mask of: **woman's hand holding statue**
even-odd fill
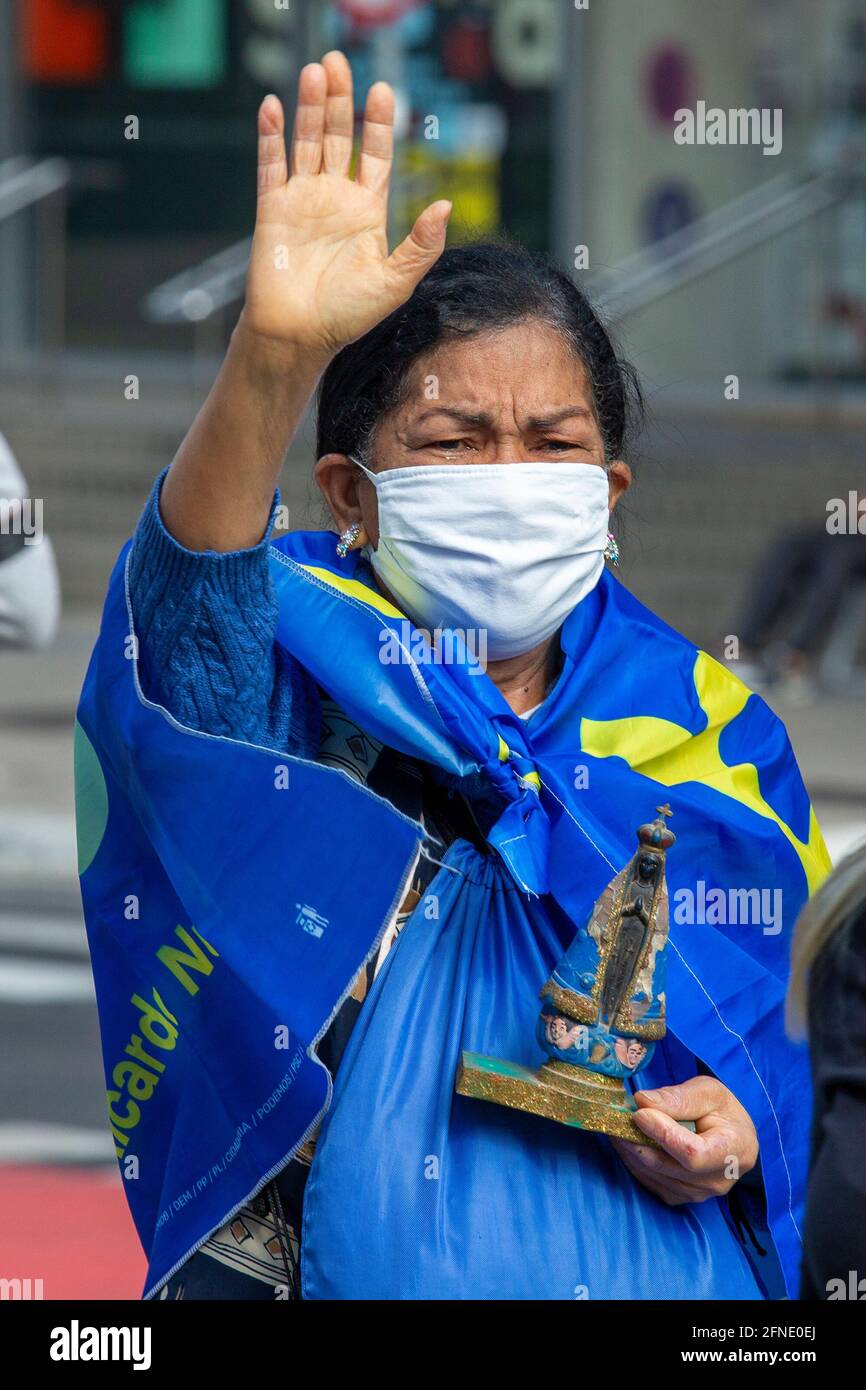
[[[644,1147],[620,1140],[611,1140],[624,1163],[636,1179],[668,1205],[682,1205],[725,1195],[738,1179],[754,1167],[759,1153],[756,1131],[749,1114],[730,1091],[715,1078],[701,1075],[676,1085],[635,1093],[639,1108],[634,1121],[661,1149]],[[688,1119],[695,1123],[696,1133],[677,1122]]]

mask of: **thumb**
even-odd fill
[[[408,296],[422,277],[432,266],[444,250],[448,221],[453,206],[449,200],[440,200],[427,207],[419,216],[407,237],[395,249],[386,263],[395,282],[395,288],[399,288],[404,298]]]
[[[682,1083],[653,1090],[636,1091],[634,1098],[640,1108],[654,1108],[678,1120],[697,1120],[719,1108],[719,1083],[713,1078],[698,1075]]]

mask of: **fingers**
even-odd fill
[[[358,164],[357,182],[386,198],[389,186],[393,154],[393,132],[395,101],[393,90],[384,82],[377,82],[371,87],[367,97],[362,134],[361,152]]]
[[[755,1127],[748,1113],[729,1089],[714,1077],[698,1076],[676,1085],[636,1093],[635,1098],[639,1107],[634,1116],[637,1125],[685,1168],[697,1172],[710,1172],[715,1167],[724,1168],[735,1155],[741,1173],[749,1171],[757,1160],[759,1148]],[[678,1123],[682,1118],[695,1121],[697,1134]]]
[[[278,98],[272,94],[265,97],[259,109],[258,116],[257,191],[259,195],[285,183],[288,177],[287,170],[284,128],[284,115],[282,105]]]
[[[325,55],[320,63],[310,63],[300,72],[291,157],[291,174],[317,174],[321,172],[348,176],[353,151],[354,119],[352,73],[345,55],[335,50]],[[382,196],[387,196],[393,153],[394,93],[387,83],[377,81],[369,91],[366,103],[357,181]]]
[[[648,1109],[640,1109],[633,1116],[636,1125],[659,1145],[670,1158],[683,1168],[691,1172],[707,1173],[723,1166],[726,1155],[731,1153],[734,1137],[728,1129],[711,1129],[699,1135],[660,1111]]]
[[[699,1202],[714,1196],[722,1196],[734,1184],[717,1171],[706,1175],[695,1175],[685,1170],[666,1154],[651,1148],[614,1140],[614,1145],[626,1167],[639,1182],[668,1205],[679,1205],[692,1202]]]
[[[345,55],[335,50],[325,55],[322,62],[327,78],[322,165],[325,172],[344,176],[348,175],[351,161],[353,141],[353,93],[351,69]]]
[[[417,283],[438,258],[444,248],[448,221],[452,204],[445,199],[431,205],[420,214],[408,236],[395,249],[386,263],[393,277],[407,297]]]
[[[614,1145],[628,1171],[649,1191],[670,1206],[675,1206],[704,1200],[713,1194],[695,1184],[676,1180],[670,1175],[654,1166],[653,1161],[657,1156],[655,1151],[623,1141],[612,1140]]]
[[[715,1195],[728,1190],[738,1178],[753,1168],[758,1154],[757,1142],[748,1131],[734,1128],[727,1124],[721,1124],[696,1135],[658,1112],[644,1110],[635,1113],[634,1120],[640,1129],[662,1147],[662,1151],[651,1149],[651,1168],[675,1180],[696,1181]]]
[[[684,1082],[650,1091],[639,1091],[634,1094],[639,1107],[652,1106],[679,1120],[685,1119],[698,1120],[712,1112],[720,1112],[731,1100],[738,1104],[732,1094],[715,1078],[701,1075],[690,1078]]]
[[[291,174],[318,174],[322,165],[322,153],[325,122],[325,106],[328,88],[328,77],[321,63],[310,63],[301,70],[298,83],[298,99],[296,107],[291,155]]]

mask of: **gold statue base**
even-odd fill
[[[632,1118],[637,1107],[621,1078],[604,1076],[567,1063],[548,1061],[536,1070],[500,1059],[463,1051],[455,1087],[458,1094],[489,1101],[511,1108],[545,1117],[576,1128],[601,1133],[637,1144],[658,1148],[658,1144],[641,1131]]]

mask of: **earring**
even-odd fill
[[[619,566],[620,553],[618,544],[613,532],[607,532],[607,542],[604,551],[604,558],[609,561],[614,566]]]
[[[357,541],[362,529],[360,523],[354,522],[341,533],[336,548],[336,552],[339,557],[344,558]]]

